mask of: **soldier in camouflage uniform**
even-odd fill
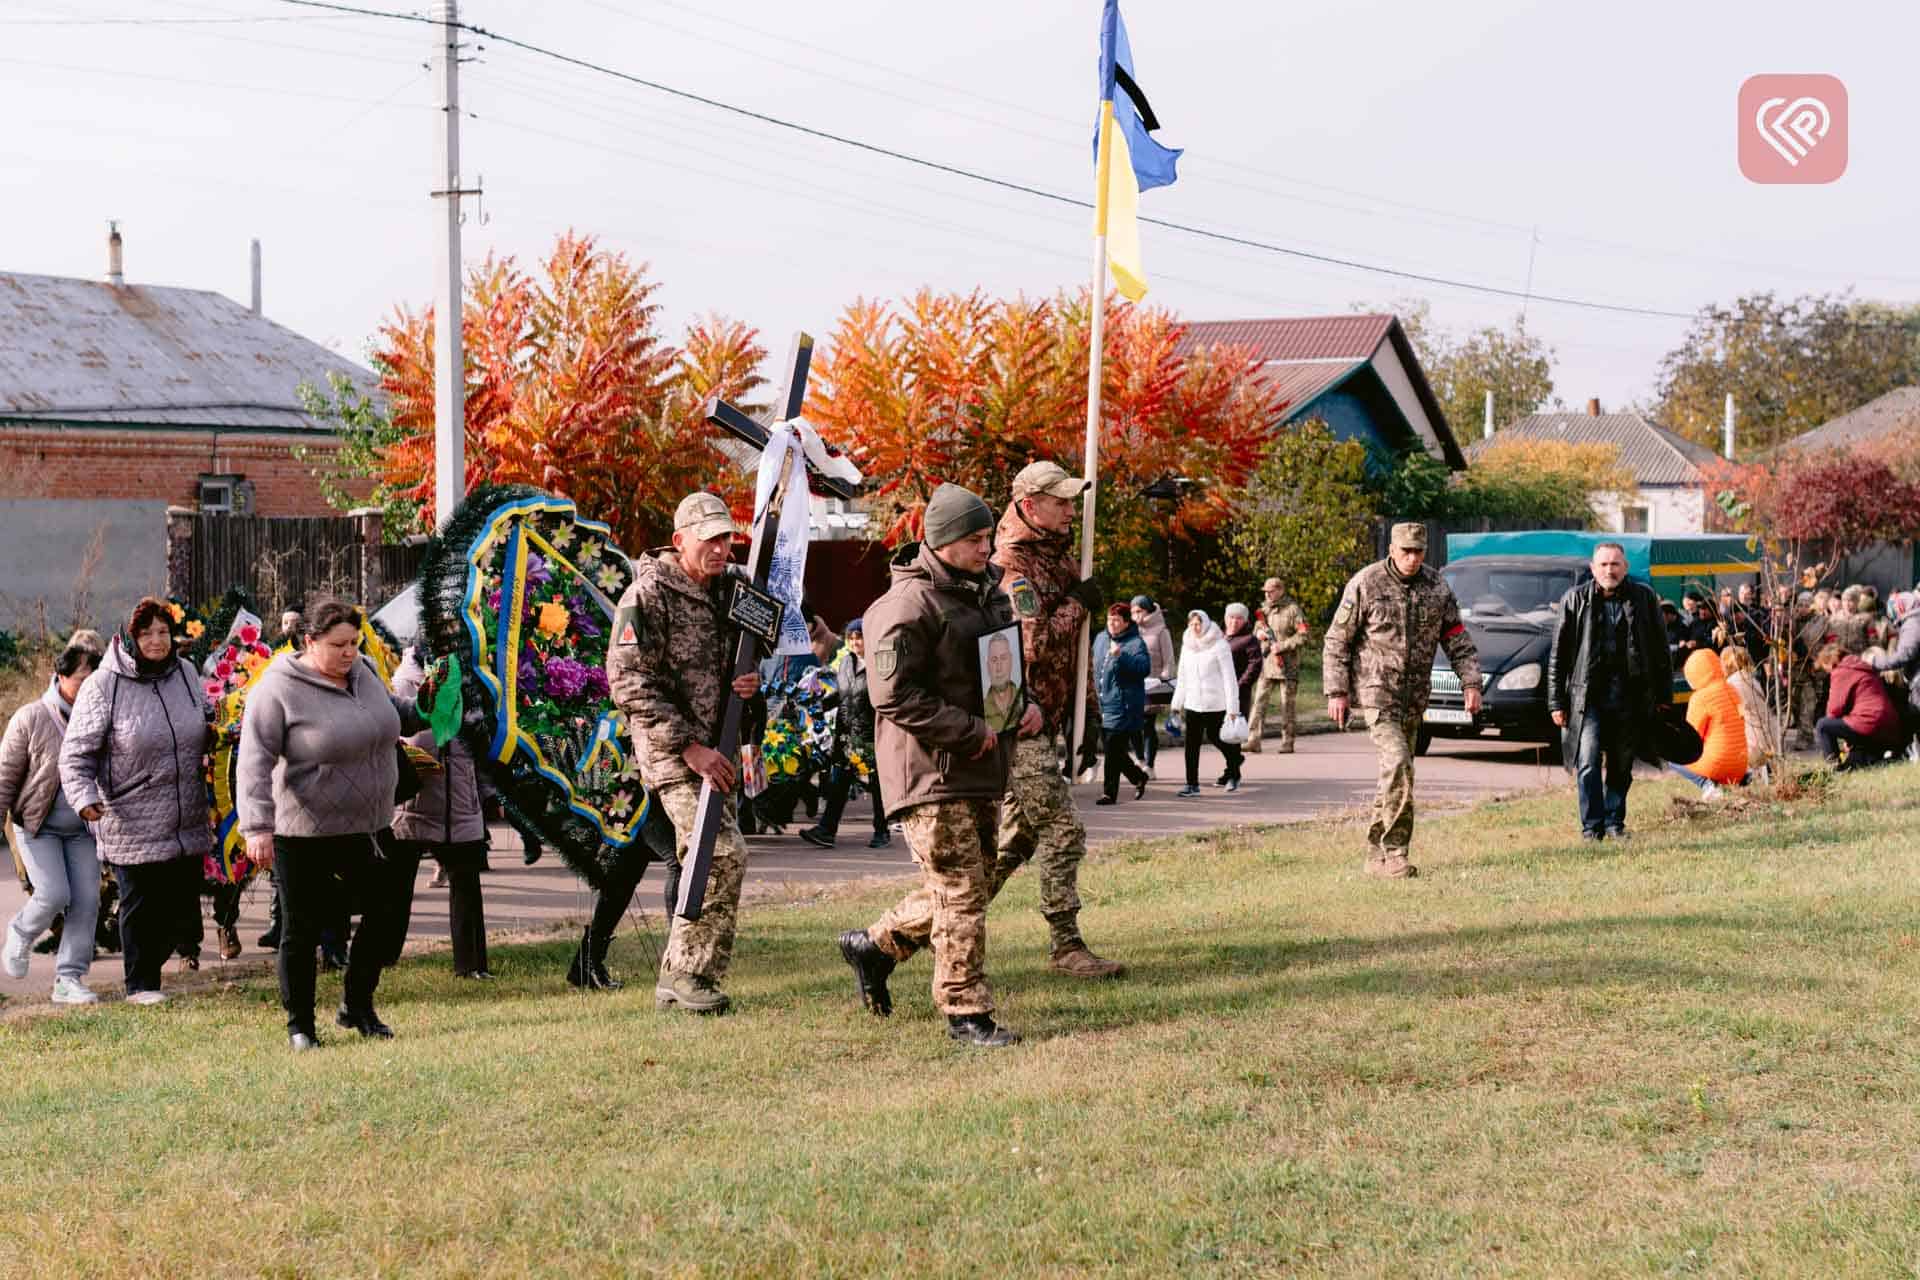
[[[1413,795],[1415,742],[1430,693],[1431,669],[1436,650],[1443,645],[1463,687],[1467,712],[1478,713],[1481,700],[1481,680],[1475,647],[1462,622],[1452,590],[1435,570],[1425,566],[1426,528],[1419,522],[1393,525],[1389,557],[1358,572],[1346,586],[1323,646],[1323,679],[1331,719],[1344,729],[1351,696],[1358,699],[1379,757],[1379,781],[1369,833],[1368,875],[1398,879],[1418,874],[1408,857],[1414,817]]]
[[[1021,624],[1028,698],[1042,711],[1044,730],[1017,742],[1010,786],[1001,817],[999,846],[991,888],[995,896],[1018,868],[1030,860],[1037,862],[1042,912],[1050,932],[1050,969],[1076,977],[1105,978],[1123,975],[1125,966],[1090,952],[1078,929],[1077,871],[1086,853],[1086,834],[1059,764],[1058,741],[1071,730],[1073,684],[1082,650],[1082,626],[1104,604],[1097,584],[1080,578],[1078,560],[1070,535],[1078,498],[1089,485],[1052,462],[1034,462],[1015,475],[1012,501],[999,523],[994,559],[1005,573],[1005,585]],[[1089,669],[1088,704],[1097,710]]]
[[[730,679],[734,631],[727,622],[722,592],[735,526],[724,500],[704,491],[687,496],[677,507],[672,545],[637,558],[634,579],[618,603],[607,664],[612,700],[627,716],[640,771],[675,828],[675,862],[683,860],[695,822],[703,779],[725,796],[703,910],[698,920],[674,919],[656,987],[656,1006],[705,1013],[723,1012],[731,1001],[719,988],[730,961],[748,849],[738,827],[735,764],[714,749],[729,688],[743,698],[756,697],[760,680],[757,672]]]
[[[978,1047],[999,1047],[1017,1042],[1019,1036],[995,1022],[985,971],[986,920],[996,829],[1013,753],[1014,733],[997,734],[986,719],[978,646],[983,635],[1013,626],[1013,615],[997,569],[990,562],[993,515],[983,501],[958,485],[941,485],[927,506],[924,543],[906,546],[893,560],[891,587],[864,615],[870,642],[869,692],[875,711],[880,789],[902,826],[925,881],[868,929],[846,932],[838,940],[865,1007],[880,1017],[892,1012],[886,981],[896,965],[930,944],[934,953],[933,1001],[948,1020],[950,1037]],[[1023,734],[1038,731],[1040,712],[1028,705],[1015,727]]]
[[[1243,750],[1253,754],[1262,752],[1263,724],[1270,690],[1277,687],[1280,692],[1281,739],[1276,749],[1279,753],[1291,753],[1295,750],[1296,698],[1299,679],[1300,652],[1308,638],[1309,628],[1300,606],[1286,594],[1281,578],[1271,576],[1263,585],[1264,603],[1254,630],[1265,654],[1260,674],[1254,688],[1248,740]]]

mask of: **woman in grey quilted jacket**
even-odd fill
[[[94,828],[100,860],[112,869],[118,887],[126,999],[139,1005],[162,1002],[161,969],[179,939],[197,929],[204,858],[212,847],[204,759],[209,739],[207,702],[191,665],[175,656],[174,639],[182,620],[168,603],[148,596],[134,607],[126,634],[113,637],[100,667],[80,688],[61,749],[60,778],[67,800]]]
[[[403,848],[393,834],[400,734],[426,727],[411,702],[394,696],[359,650],[363,620],[359,610],[338,600],[323,600],[306,611],[307,643],[301,653],[279,655],[251,688],[243,718],[237,765],[237,810],[250,859],[272,869],[284,927],[276,963],[291,1048],[301,1052],[319,1044],[315,1028],[316,949],[321,929],[342,915],[341,885],[364,903],[351,946],[336,1023],[367,1037],[390,1038],[394,1033],[377,1015],[372,1002],[382,969],[397,955],[406,928],[400,900],[402,879],[408,908],[418,851]]]
[[[0,744],[0,822],[11,820],[18,827],[24,860],[33,883],[33,895],[7,926],[4,943],[4,971],[16,980],[27,977],[32,944],[64,912],[52,999],[57,1004],[88,1004],[99,999],[84,983],[94,955],[95,931],[100,900],[100,872],[94,836],[67,799],[58,777],[60,749],[74,702],[87,677],[97,668],[101,655],[97,649],[70,643],[55,662],[55,678],[40,698],[17,709]]]

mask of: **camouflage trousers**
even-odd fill
[[[1059,772],[1055,745],[1046,736],[1021,739],[1017,745],[1008,794],[999,809],[997,850],[991,835],[987,838],[986,889],[988,901],[996,897],[1015,872],[1030,859],[1039,863],[1041,911],[1049,926],[1051,950],[1058,953],[1085,945],[1078,929],[1077,869],[1086,852],[1085,829],[1075,810],[1067,782]],[[897,960],[904,960],[926,944],[933,926],[931,899],[916,893],[899,903],[883,922],[889,936],[882,942],[880,924],[871,931],[876,943]]]
[[[932,995],[936,1008],[947,1017],[990,1013],[994,1007],[985,973],[987,908],[991,897],[989,870],[999,806],[990,800],[932,802],[915,805],[898,814],[912,854],[923,873],[923,883],[867,930],[871,940],[897,962],[910,958],[915,951],[930,944],[933,951]]]
[[[724,978],[730,963],[737,923],[738,908],[747,860],[747,848],[739,827],[735,796],[728,794],[723,801],[720,828],[715,839],[710,873],[700,920],[691,921],[675,916],[661,963],[662,977],[673,973],[701,976],[717,984]],[[701,785],[682,781],[662,788],[656,794],[675,831],[674,862],[684,864],[698,809]]]
[[[1252,695],[1252,704],[1249,719],[1249,735],[1245,750],[1256,753],[1261,751],[1264,721],[1270,693],[1276,689],[1279,693],[1278,713],[1281,725],[1280,747],[1284,750],[1294,747],[1296,732],[1296,703],[1298,687],[1297,674],[1289,677],[1270,677],[1263,674],[1257,679]]]
[[[1403,719],[1391,713],[1368,709],[1365,716],[1378,761],[1378,783],[1368,835],[1369,850],[1374,854],[1407,854],[1414,824],[1414,779],[1415,739],[1421,723],[1417,715]]]

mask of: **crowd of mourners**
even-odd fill
[[[282,648],[253,684],[239,737],[234,805],[248,860],[272,875],[273,925],[259,943],[276,951],[280,996],[294,1048],[316,1040],[316,975],[321,966],[344,970],[336,1024],[376,1038],[392,1034],[373,1003],[383,969],[396,963],[408,931],[419,865],[429,857],[439,865],[432,884],[448,889],[453,971],[461,978],[489,979],[481,883],[496,806],[469,750],[457,738],[437,749],[420,711],[432,664],[413,648],[387,685],[360,653],[365,620],[353,605],[326,598],[282,617]],[[52,1000],[77,1005],[98,1000],[86,981],[98,944],[120,950],[128,1002],[159,1004],[168,959],[196,969],[204,939],[202,896],[209,896],[221,956],[238,956],[239,886],[217,878],[207,783],[213,712],[185,648],[179,608],[148,597],[113,636],[77,631],[58,655],[46,690],[14,714],[0,743],[0,812],[10,820],[29,898],[0,938],[0,968],[23,978],[36,941],[57,953]],[[1896,592],[1884,606],[1871,586],[1780,593],[1766,604],[1750,585],[1658,604],[1670,666],[1692,690],[1685,713],[1702,746],[1697,760],[1669,766],[1707,794],[1766,775],[1794,735],[1837,768],[1855,769],[1902,758],[1920,731],[1920,592]],[[1262,750],[1267,709],[1278,694],[1278,751],[1292,751],[1301,653],[1309,628],[1279,579],[1268,579],[1259,608],[1231,602],[1219,621],[1194,608],[1176,628],[1148,595],[1107,605],[1091,643],[1088,721],[1079,767],[1103,760],[1099,806],[1143,796],[1154,778],[1162,733],[1183,747],[1178,798],[1202,797],[1202,752],[1218,752],[1217,789],[1238,790],[1246,753]],[[876,719],[862,618],[836,633],[808,610],[814,653],[768,662],[769,688],[825,692],[834,727],[828,757],[741,807],[747,829],[781,830],[802,802],[816,821],[799,838],[832,848],[848,801],[862,788],[872,800],[870,847],[889,847],[893,831],[876,767]],[[1576,751],[1587,834],[1618,834],[1626,780],[1601,775],[1599,743]],[[569,978],[582,987],[617,987],[603,965],[607,942],[630,893],[612,895],[612,918],[589,926]],[[1610,660],[1603,645],[1578,657],[1598,686],[1572,690],[1602,708]],[[438,766],[418,772],[408,765],[407,744]]]
[[[1687,592],[1681,606],[1661,602],[1669,653],[1690,687],[1689,719],[1702,734],[1705,749],[1699,762],[1681,771],[1709,792],[1769,769],[1778,750],[1791,745],[1815,748],[1829,765],[1848,770],[1884,763],[1907,754],[1920,728],[1920,591],[1895,592],[1884,605],[1874,587],[1856,584],[1837,590],[1778,590],[1771,604],[1762,602],[1751,584],[1719,591],[1717,598],[1700,591]]]

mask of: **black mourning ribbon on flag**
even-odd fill
[[[1156,131],[1160,125],[1143,92],[1126,69],[1116,64],[1115,69],[1116,83],[1128,96],[1142,120],[1143,127],[1149,132]]]

